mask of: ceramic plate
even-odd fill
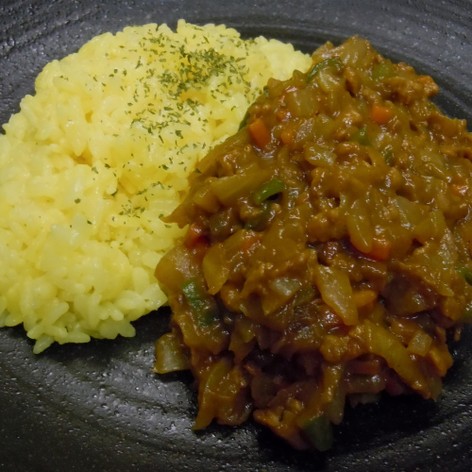
[[[447,376],[443,394],[436,404],[413,397],[382,399],[378,404],[347,409],[345,420],[335,433],[336,446],[326,454],[302,453],[292,450],[269,432],[252,423],[236,428],[214,426],[197,434],[190,429],[197,409],[191,377],[185,374],[157,377],[152,372],[154,341],[167,327],[169,315],[164,309],[136,322],[137,338],[95,342],[85,345],[54,346],[38,357],[32,354],[32,345],[21,328],[0,330],[0,470],[5,471],[147,471],[324,471],[439,470],[458,471],[469,470],[472,447],[472,330],[466,328],[461,342],[453,347],[455,363]],[[0,5],[0,123],[6,122],[11,114],[18,111],[21,97],[33,91],[34,78],[48,61],[65,56],[99,33],[118,30],[128,25],[152,22],[175,24],[179,17],[197,23],[215,22],[237,27],[245,37],[261,34],[291,42],[308,53],[327,40],[337,43],[354,33],[368,38],[378,50],[394,60],[406,60],[422,73],[433,75],[442,89],[437,102],[448,114],[472,121],[472,25],[471,4],[467,1],[297,1],[177,1],[173,0],[83,1],[71,2],[66,0],[4,1]]]

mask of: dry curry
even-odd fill
[[[458,338],[462,323],[472,315],[472,138],[464,121],[446,117],[430,100],[439,90],[431,77],[417,74],[412,67],[383,58],[367,41],[355,36],[336,48],[329,42],[313,53],[313,67],[307,72],[296,71],[288,81],[270,80],[263,94],[250,108],[239,132],[211,151],[191,175],[188,196],[168,219],[188,228],[185,239],[162,259],[155,271],[172,307],[171,331],[157,340],[155,370],[160,373],[190,368],[197,382],[199,410],[194,428],[203,429],[213,421],[234,426],[252,417],[297,448],[329,449],[332,442],[332,426],[341,423],[345,406],[374,401],[384,392],[394,395],[415,392],[427,399],[436,399],[441,392],[442,380],[453,361],[447,344],[452,337]]]

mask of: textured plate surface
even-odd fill
[[[190,429],[197,408],[189,375],[157,377],[151,373],[154,339],[167,328],[168,312],[149,315],[137,323],[137,338],[92,343],[79,346],[54,346],[39,357],[32,355],[32,346],[20,328],[0,330],[0,471],[79,471],[83,470],[146,471],[291,471],[470,470],[472,449],[472,329],[466,329],[461,342],[454,347],[455,364],[447,376],[443,395],[436,404],[415,398],[384,399],[378,404],[347,410],[345,421],[336,431],[336,447],[324,455],[295,452],[270,434],[252,423],[236,429],[215,427],[196,435]],[[221,1],[185,0],[69,1],[65,0],[3,1],[0,6],[0,122],[4,124],[12,113],[18,111],[21,97],[33,91],[34,78],[48,61],[65,56],[99,33],[118,30],[127,25],[162,21],[174,25],[179,17],[195,23],[215,22],[237,27],[246,37],[262,34],[291,42],[309,52],[328,39],[336,43],[353,34],[365,36],[384,54],[395,60],[405,60],[436,79],[442,89],[437,103],[449,114],[472,122],[472,14],[470,1],[314,1]]]

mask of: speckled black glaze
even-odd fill
[[[447,376],[443,395],[436,404],[416,398],[385,398],[378,404],[347,410],[345,422],[336,431],[336,447],[324,455],[295,452],[266,431],[251,423],[239,428],[211,427],[208,431],[195,434],[191,430],[196,404],[190,376],[184,374],[158,377],[151,372],[154,339],[167,328],[168,312],[150,314],[135,324],[139,333],[136,338],[97,342],[78,346],[54,346],[40,356],[32,355],[32,346],[20,328],[0,330],[0,471],[7,471],[271,471],[453,471],[469,471],[472,461],[472,329],[466,329],[461,343],[454,347],[455,364]],[[246,36],[262,34],[291,42],[309,52],[326,40],[337,42],[353,34],[365,36],[383,53],[395,60],[406,60],[422,72],[431,74],[442,88],[437,102],[447,113],[472,121],[472,3],[468,1],[309,1],[279,1],[129,0],[125,1],[1,0],[0,5],[0,123],[6,122],[11,114],[18,111],[21,97],[33,91],[35,77],[47,62],[72,52],[95,35],[105,31],[116,31],[127,25],[166,21],[173,26],[179,17],[195,23],[222,22],[237,28]]]

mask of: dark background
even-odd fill
[[[54,346],[38,357],[32,354],[32,345],[21,328],[0,330],[0,471],[148,471],[364,471],[469,471],[472,457],[472,332],[467,328],[461,342],[454,347],[455,364],[447,376],[443,394],[437,404],[412,397],[383,399],[379,404],[347,409],[345,421],[335,432],[336,446],[326,454],[302,453],[294,451],[266,431],[251,423],[240,428],[212,427],[206,432],[196,434],[190,431],[196,407],[191,378],[185,374],[157,378],[151,371],[154,339],[167,328],[168,312],[152,313],[135,324],[139,333],[136,338],[96,342],[78,346]],[[6,122],[11,114],[18,111],[21,97],[34,91],[34,78],[48,61],[64,57],[99,33],[118,30],[128,25],[156,22],[174,25],[179,17],[195,23],[217,22],[236,27],[245,36],[264,35],[290,41],[308,53],[327,40],[337,43],[354,33],[366,37],[384,54],[395,60],[405,60],[424,73],[432,75],[442,88],[436,102],[449,114],[472,121],[472,4],[468,1],[248,1],[83,1],[0,1],[0,123]]]

